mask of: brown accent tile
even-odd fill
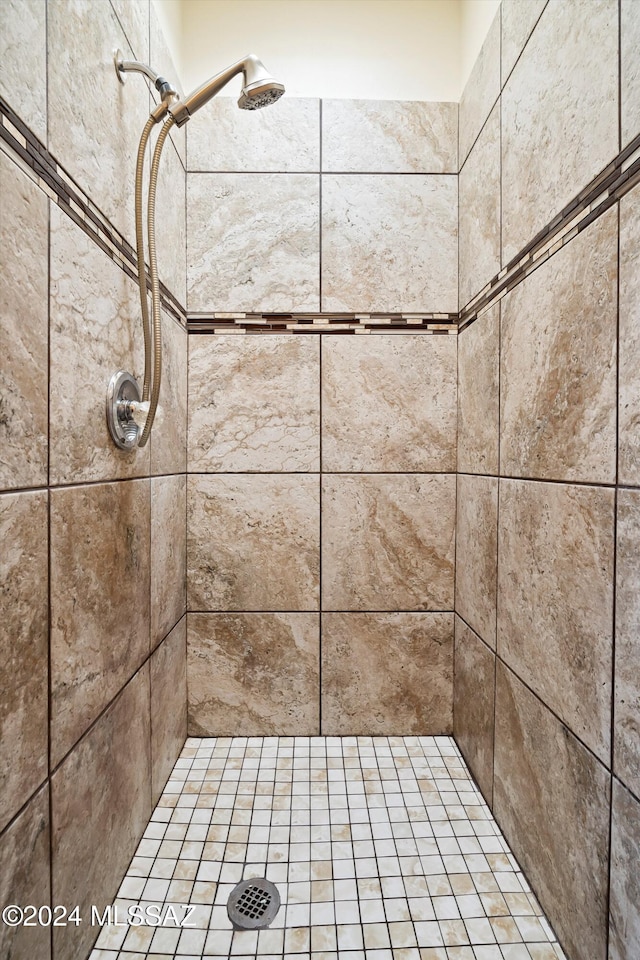
[[[458,470],[471,473],[498,474],[499,466],[499,342],[500,305],[496,304],[476,320],[458,336]]]
[[[319,735],[319,616],[315,614],[188,614],[188,646],[189,736],[268,736]]]
[[[500,228],[500,106],[496,104],[459,174],[459,302],[461,309],[481,291],[486,283],[498,274],[501,265]]]
[[[614,778],[612,802],[611,871],[609,930],[610,934],[608,960],[630,960],[640,954],[640,874],[637,869],[640,859],[640,802]]]
[[[186,330],[167,314],[163,310],[162,315],[163,351],[163,367],[158,409],[149,439],[151,470],[152,474],[184,473],[186,469],[187,445],[187,388],[188,366],[188,343]]]
[[[606,947],[610,777],[606,770],[502,663],[498,662],[496,692],[494,813],[516,858],[522,867],[559,938],[573,960],[605,960]]]
[[[156,804],[184,744],[187,734],[186,632],[186,619],[184,616],[160,646],[154,652],[150,660],[151,759],[152,804]]]
[[[186,611],[186,476],[152,477],[151,484],[151,643],[152,647],[165,637]]]
[[[473,144],[492,109],[500,93],[500,55],[501,33],[501,12],[498,11],[490,27],[460,99],[459,112],[459,161],[461,166],[465,161]]]
[[[640,485],[640,351],[640,326],[638,321],[640,307],[640,185],[620,201],[620,291],[619,314],[619,448],[618,452],[619,482]]]
[[[144,480],[55,490],[51,494],[51,746],[53,765],[57,763],[140,665],[149,650],[149,531],[150,527],[149,482]]]
[[[613,769],[616,774],[636,795],[640,795],[640,491],[620,490],[618,496],[616,592],[615,700],[614,717],[614,752]]]
[[[491,648],[495,650],[496,640],[498,504],[498,478],[458,475],[457,482],[456,561],[455,609]]]
[[[453,731],[455,739],[487,803],[491,806],[493,793],[494,729],[495,656],[464,622],[456,616],[455,625]]]
[[[453,697],[453,615],[442,613],[328,613],[322,615],[322,734],[330,736],[369,735],[434,735],[451,733]]]

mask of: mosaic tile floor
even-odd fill
[[[194,905],[189,929],[169,926],[104,927],[89,960],[174,960],[199,960],[203,957],[279,960],[566,960],[552,931],[468,771],[453,740],[446,737],[188,739],[114,902],[123,913],[135,906],[166,911],[171,904],[178,922],[183,919],[186,904]],[[225,910],[228,897],[236,882],[251,876],[265,876],[278,886],[283,904],[270,929],[233,932]]]

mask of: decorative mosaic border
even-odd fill
[[[354,314],[344,313],[319,313],[270,314],[266,313],[233,313],[189,314],[188,319],[188,333],[229,334],[251,334],[292,333],[315,334],[324,333],[339,334],[414,333],[440,335],[457,334],[458,314],[432,313],[417,314],[391,313]]]

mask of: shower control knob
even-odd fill
[[[130,450],[136,447],[145,421],[149,406],[148,402],[142,403],[138,383],[132,375],[125,371],[118,371],[110,379],[107,391],[106,406],[107,423],[114,443],[121,449]]]

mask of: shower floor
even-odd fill
[[[452,739],[447,737],[247,738],[188,739],[114,901],[123,916],[133,905],[172,907],[178,923],[184,918],[186,904],[195,907],[188,920],[191,928],[171,926],[104,926],[89,960],[132,960],[136,958],[199,960],[203,957],[277,960],[566,960],[552,931]],[[273,925],[260,931],[233,931],[225,908],[234,884],[251,876],[265,876],[278,886],[283,903]]]

